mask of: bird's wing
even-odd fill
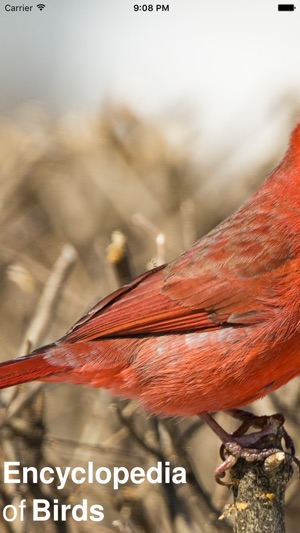
[[[275,227],[273,210],[266,205],[258,208],[254,203],[260,201],[258,196],[255,201],[250,202],[199,241],[190,249],[170,263],[147,272],[105,298],[80,320],[76,323],[63,340],[67,342],[85,341],[106,337],[180,333],[190,331],[205,331],[219,328],[240,326],[258,323],[272,316],[278,297],[280,280],[286,277],[291,266],[293,255],[290,244],[292,240],[280,228],[285,226],[284,221]]]
[[[222,279],[218,273],[200,270],[196,278],[178,274],[174,277],[168,279],[167,267],[165,266],[144,274],[129,284],[116,291],[100,302],[75,324],[62,340],[64,342],[76,342],[124,336],[138,336],[158,334],[168,334],[197,331],[206,331],[228,326],[244,325],[257,322],[262,320],[262,309],[255,297],[260,288],[251,280],[246,283],[231,279]]]

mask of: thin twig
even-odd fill
[[[113,266],[118,285],[121,286],[129,282],[134,276],[132,272],[132,268],[130,260],[129,251],[127,243],[127,239],[124,233],[117,230],[112,233],[111,238],[111,242],[107,248],[106,253],[106,261]]]
[[[164,454],[157,448],[147,443],[139,434],[132,425],[131,420],[126,417],[123,413],[121,409],[116,403],[115,408],[119,418],[122,423],[129,431],[132,436],[135,440],[137,442],[148,452],[156,457],[160,461],[164,462],[165,458]]]
[[[19,354],[23,355],[26,350],[28,343],[32,346],[36,346],[42,338],[45,331],[49,323],[52,319],[54,309],[57,304],[65,283],[77,258],[77,253],[74,247],[69,244],[64,245],[58,258],[54,265],[47,282],[46,283],[33,317],[25,334]],[[7,424],[12,417],[17,415],[29,401],[40,391],[42,384],[36,383],[27,387],[24,395],[16,397],[14,401],[11,401],[15,393],[15,387],[11,388],[7,393],[6,400],[9,405],[5,419],[1,423],[0,428]]]
[[[20,355],[24,355],[28,342],[33,346],[37,345],[42,337],[53,315],[53,311],[58,301],[65,283],[74,265],[77,258],[77,253],[74,247],[70,244],[65,244],[62,249],[60,254],[54,265],[49,277],[47,281],[34,314],[26,332],[20,350]]]

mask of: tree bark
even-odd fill
[[[258,461],[248,462],[244,459],[239,459],[232,468],[230,473],[232,482],[232,489],[234,497],[234,512],[235,516],[234,533],[285,533],[285,518],[284,514],[285,492],[286,486],[292,475],[291,456],[282,451],[279,451],[262,461]],[[281,450],[281,440],[279,435],[278,442],[274,441],[274,436],[265,440],[264,447],[274,448],[274,445]]]

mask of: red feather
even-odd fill
[[[0,367],[0,388],[36,379],[44,381],[61,381],[109,388],[123,396],[138,398],[148,408],[154,412],[186,415],[241,406],[262,396],[296,376],[300,371],[299,338],[300,308],[299,295],[300,243],[300,124],[293,133],[290,147],[283,161],[260,189],[235,213],[185,253],[170,263],[146,273],[102,300],[71,328],[67,334],[55,343],[37,350],[27,357],[2,363]]]

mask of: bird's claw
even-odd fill
[[[232,438],[221,445],[220,451],[220,455],[223,462],[219,465],[215,472],[215,478],[218,483],[222,485],[230,485],[230,483],[226,483],[221,479],[225,477],[227,471],[236,463],[238,459],[243,459],[249,462],[258,461],[262,461],[275,454],[284,453],[286,459],[295,463],[300,473],[300,463],[299,459],[295,457],[295,450],[293,442],[291,438],[283,426],[284,422],[284,418],[281,414],[276,415],[260,417],[241,411],[235,417],[242,420],[242,425],[232,434]],[[261,442],[262,447],[258,447],[264,436],[274,435],[280,430],[287,452],[277,447],[271,448],[264,448]],[[244,435],[250,426],[261,427],[260,431]]]

